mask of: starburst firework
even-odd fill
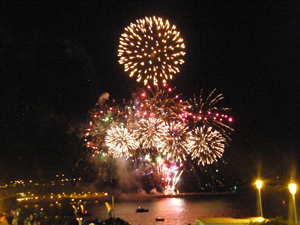
[[[167,80],[172,79],[174,75],[180,71],[178,67],[184,63],[183,57],[185,54],[184,50],[185,46],[183,40],[180,36],[180,32],[176,30],[176,26],[170,24],[168,20],[165,20],[159,17],[154,16],[152,17],[147,17],[140,19],[126,27],[124,32],[119,39],[119,44],[118,55],[120,64],[124,65],[124,71],[128,73],[130,77],[136,77],[137,82],[143,81],[144,85],[147,85],[151,80],[155,86],[156,85],[166,83]]]
[[[103,106],[99,108],[99,104],[97,102],[96,107],[96,108],[90,111],[90,119],[88,127],[85,129],[85,133],[84,136],[87,147],[91,148],[92,150],[92,154],[99,154],[101,150],[105,147],[104,140],[106,135],[106,131],[112,126],[116,125],[120,125],[124,126],[125,121],[126,123],[126,118],[124,117],[124,113],[118,106],[116,107],[105,107]]]
[[[109,154],[113,154],[116,157],[129,157],[133,156],[133,151],[138,147],[137,142],[135,138],[126,128],[118,126],[114,126],[107,130],[107,134],[105,138],[105,144],[108,146]]]
[[[163,121],[160,119],[152,118],[148,118],[150,119],[142,119],[138,121],[138,125],[136,131],[135,129],[134,134],[141,145],[142,150],[143,149],[151,149],[156,148],[160,141],[161,137],[163,133],[162,126]]]
[[[232,117],[228,116],[225,112],[231,109],[230,108],[217,106],[220,101],[224,98],[223,94],[215,94],[216,90],[215,88],[213,91],[211,91],[207,98],[203,98],[202,89],[198,100],[194,95],[194,99],[189,99],[188,113],[182,113],[179,117],[187,119],[188,122],[192,123],[194,127],[201,127],[202,125],[211,126],[220,132],[229,140],[231,140],[227,133],[228,130],[233,132],[233,128],[228,124],[233,121]]]
[[[157,87],[153,89],[148,85],[147,89],[141,89],[139,93],[135,95],[136,100],[135,110],[136,114],[134,114],[140,118],[146,118],[150,117],[155,118],[159,118],[165,121],[169,121],[170,122],[176,120],[180,120],[179,115],[185,111],[188,103],[179,99],[180,95],[176,95],[173,93],[174,89],[170,88],[159,88]]]
[[[189,132],[188,145],[189,143],[189,152],[192,158],[197,160],[198,164],[204,165],[209,164],[211,164],[221,158],[223,154],[226,140],[225,139],[221,133],[211,127],[208,127],[204,125],[205,126],[199,127],[198,127],[194,130]]]
[[[167,159],[170,159],[176,162],[180,162],[186,159],[187,151],[188,146],[186,140],[186,136],[188,127],[186,127],[183,123],[177,122],[171,122],[169,123],[165,123],[164,127],[163,125],[164,130],[164,134],[161,138],[160,147],[159,145],[159,150],[163,156],[164,155]]]

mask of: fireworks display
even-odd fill
[[[168,20],[153,16],[138,20],[125,28],[125,32],[120,37],[118,53],[120,64],[124,65],[124,69],[131,77],[135,77],[139,83],[142,79],[146,87],[132,94],[132,98],[127,101],[125,99],[119,106],[114,101],[114,106],[109,106],[109,93],[102,94],[94,109],[90,111],[90,121],[84,136],[86,145],[91,151],[94,157],[107,155],[116,158],[122,157],[128,159],[136,165],[134,171],[145,170],[141,174],[154,177],[154,181],[158,179],[164,189],[170,189],[174,192],[182,174],[187,166],[190,170],[198,166],[203,166],[215,163],[222,157],[229,138],[229,133],[234,130],[229,124],[234,120],[225,113],[229,108],[219,106],[220,101],[224,98],[222,94],[216,94],[215,88],[205,99],[201,89],[200,97],[183,101],[181,94],[174,94],[174,88],[168,87],[166,80],[172,79],[173,75],[179,72],[179,65],[184,63],[182,58],[185,54],[183,40],[175,26],[170,24]],[[153,87],[148,83],[153,81]]]
[[[134,150],[138,147],[137,144],[136,140],[133,136],[126,128],[117,126],[114,126],[107,130],[107,133],[105,139],[105,143],[108,148],[108,153],[114,155],[114,157],[129,157],[133,156],[132,151],[133,150]]]
[[[131,107],[135,112],[135,118],[159,118],[165,121],[171,122],[175,120],[178,120],[180,113],[184,113],[187,107],[187,103],[179,98],[179,95],[176,95],[173,93],[174,89],[170,88],[151,88],[151,86],[147,86],[147,89],[141,89],[138,94],[134,94],[134,106]]]
[[[223,94],[215,94],[216,89],[212,90],[206,99],[202,94],[203,90],[202,89],[198,100],[194,95],[194,99],[189,99],[189,113],[185,113],[181,114],[181,118],[184,118],[194,124],[194,127],[198,127],[204,125],[213,127],[220,132],[230,141],[230,137],[227,135],[227,131],[233,131],[233,128],[229,125],[233,121],[232,117],[228,116],[225,112],[231,109],[230,108],[224,107],[218,107],[218,103],[224,98]]]
[[[164,157],[165,156],[168,159],[176,162],[180,162],[186,159],[188,144],[187,146],[186,136],[188,127],[181,123],[177,122],[170,122],[172,123],[167,123],[164,127],[164,135],[160,138],[162,139],[161,144],[160,151]]]
[[[136,130],[135,131],[135,135],[137,139],[140,144],[142,149],[151,149],[156,148],[159,144],[163,135],[162,124],[162,120],[158,118],[159,119],[154,118],[150,118],[148,119],[142,119],[138,121],[138,125]]]
[[[119,40],[119,47],[118,51],[119,63],[124,66],[124,71],[129,74],[130,77],[135,77],[138,82],[143,81],[145,86],[151,82],[155,85],[166,83],[166,81],[173,78],[173,76],[179,72],[179,66],[184,63],[183,57],[185,54],[184,50],[185,46],[183,40],[180,36],[180,32],[176,30],[176,26],[170,24],[168,20],[153,16],[154,17],[147,17],[140,19],[126,27]]]
[[[185,101],[180,98],[181,95],[174,94],[174,89],[165,86],[164,88],[152,88],[148,86],[146,89],[140,89],[137,93],[133,93],[133,98],[128,101],[114,107],[110,107],[105,103],[100,106],[96,103],[96,109],[92,110],[90,122],[85,135],[87,146],[91,148],[94,156],[102,153],[106,153],[116,158],[122,157],[136,161],[143,159],[143,165],[147,166],[147,172],[151,166],[152,173],[160,177],[164,187],[174,190],[184,169],[184,165],[187,158],[196,165],[203,166],[211,164],[218,161],[223,155],[225,146],[228,140],[226,132],[234,130],[228,125],[233,119],[223,112],[229,109],[217,106],[223,97],[220,93],[217,97],[213,97],[214,89],[204,101],[201,96],[199,102],[193,102]],[[165,163],[172,163],[172,168]]]
[[[215,130],[211,127],[206,127],[205,125],[201,127],[198,127],[189,133],[190,137],[189,138],[189,142],[190,148],[189,148],[192,159],[196,159],[198,162],[198,164],[204,165],[208,164],[212,164],[212,163],[217,161],[217,159],[222,157],[224,151],[225,143],[226,142],[224,137],[223,137],[221,133]]]
[[[174,193],[175,187],[177,183],[179,180],[180,175],[182,174],[183,170],[179,171],[180,168],[175,164],[176,165],[172,164],[166,165],[168,164],[162,164],[161,167],[161,172],[163,176],[163,180],[165,181],[165,193]]]

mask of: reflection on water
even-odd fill
[[[133,225],[149,225],[153,224],[178,225],[186,225],[189,223],[194,224],[196,218],[203,217],[252,217],[257,215],[257,196],[253,192],[250,194],[231,194],[209,195],[199,195],[180,197],[147,197],[123,198],[115,197],[114,206],[114,216],[123,219]],[[272,193],[272,195],[264,195],[263,201],[264,217],[269,218],[279,216],[286,217],[289,206],[281,202],[289,202],[288,196],[276,195]],[[67,214],[74,215],[74,211],[69,201],[57,203],[42,202],[33,204],[26,204],[27,211],[35,210],[37,211],[41,208],[49,214],[63,215]],[[106,201],[112,205],[111,198],[87,200],[84,201],[85,209],[93,215],[89,219],[98,219],[103,220],[109,217],[105,203]],[[137,213],[136,210],[139,207],[149,209],[149,212]],[[163,223],[155,220],[158,216],[166,219]]]
[[[234,195],[221,195],[219,196],[192,196],[181,198],[155,198],[136,201],[121,201],[115,203],[115,217],[119,217],[134,225],[145,224],[149,225],[158,223],[154,218],[161,217],[165,219],[164,224],[168,224],[172,225],[177,224],[187,224],[189,223],[194,224],[196,217],[237,217],[254,216],[255,211],[251,211],[240,202],[235,202]],[[102,218],[106,216],[106,210],[104,205],[99,205],[89,204],[87,206],[92,214]],[[149,209],[149,212],[143,213],[135,213],[138,207]]]

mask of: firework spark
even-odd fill
[[[180,168],[175,164],[177,163],[165,163],[161,165],[161,168],[162,180],[164,183],[165,189],[165,193],[171,192],[173,194],[175,193],[176,185],[178,182],[183,171],[184,170],[180,170]]]
[[[141,144],[142,149],[152,149],[157,147],[159,140],[160,142],[160,137],[162,134],[162,128],[161,130],[162,120],[160,119],[150,118],[148,119],[142,119],[138,121],[138,126],[137,128],[134,132],[134,134],[137,138]]]
[[[133,156],[133,150],[134,150],[138,147],[137,142],[135,138],[126,128],[119,126],[114,126],[107,130],[107,134],[105,137],[105,143],[108,147],[109,153],[114,155],[114,157],[129,157]]]
[[[138,83],[142,80],[145,86],[151,81],[156,85],[166,83],[167,80],[172,79],[174,75],[180,71],[178,67],[184,63],[183,57],[185,54],[184,50],[185,46],[183,40],[180,36],[180,32],[176,30],[176,26],[170,24],[168,20],[153,16],[154,17],[147,17],[140,19],[126,27],[124,32],[119,39],[119,44],[118,55],[120,64],[124,65],[124,71],[128,73],[130,77],[136,77]]]
[[[203,166],[207,164],[211,164],[215,162],[220,158],[222,157],[224,150],[225,145],[225,141],[226,141],[222,134],[216,130],[215,131],[212,127],[202,126],[203,127],[198,127],[194,130],[189,132],[190,137],[189,138],[189,152],[191,155],[192,159],[196,159],[198,162],[198,164],[202,164]]]
[[[172,88],[167,88],[165,84],[162,89],[157,86],[153,88],[148,85],[148,87],[135,92],[129,102],[124,100],[121,106],[114,103],[114,107],[110,107],[106,104],[97,104],[95,109],[91,111],[90,125],[86,131],[85,135],[86,145],[96,154],[100,155],[104,154],[115,158],[122,157],[131,158],[131,162],[135,163],[132,168],[140,168],[140,171],[147,171],[147,173],[153,173],[153,177],[164,178],[163,180],[157,179],[161,182],[159,186],[164,187],[173,192],[175,191],[180,177],[188,164],[203,166],[208,164],[212,164],[222,157],[227,139],[227,131],[234,130],[226,124],[233,120],[222,112],[229,108],[218,108],[216,105],[223,97],[222,93],[213,98],[215,90],[210,93],[206,100],[203,99],[201,94],[198,102],[195,98],[187,102],[180,99],[180,95],[175,95]],[[162,167],[163,164],[172,166],[166,167]]]
[[[182,121],[182,119],[178,116],[186,110],[188,103],[180,99],[180,95],[176,95],[173,93],[174,89],[170,88],[160,88],[156,87],[152,89],[151,86],[147,86],[147,89],[140,89],[139,93],[135,94],[136,101],[135,110],[135,115],[139,118],[148,118],[150,117],[155,118],[159,118],[165,121],[172,122],[170,121],[178,120]]]
[[[88,147],[93,150],[92,151],[92,155],[99,154],[102,149],[105,148],[104,140],[106,135],[106,131],[112,126],[117,125],[124,125],[124,121],[125,119],[122,111],[120,111],[119,107],[103,107],[99,109],[99,102],[98,102],[95,109],[91,110],[90,111],[90,119],[88,127],[85,130],[84,139],[86,143],[87,147]]]
[[[224,107],[218,107],[217,105],[220,101],[224,99],[223,94],[219,94],[215,96],[216,89],[210,92],[210,93],[206,99],[204,99],[202,93],[202,89],[198,100],[194,95],[194,99],[189,99],[188,113],[183,113],[179,116],[182,118],[186,118],[188,122],[192,122],[194,127],[201,127],[202,125],[211,126],[222,133],[229,141],[230,137],[227,135],[227,131],[233,131],[233,128],[229,124],[234,120],[224,112],[230,110],[230,108]]]
[[[160,17],[152,16],[137,20],[125,28],[119,39],[118,54],[118,63],[124,67],[124,71],[131,77],[135,78],[137,82],[141,82],[148,87],[135,93],[129,101],[124,100],[122,105],[108,106],[109,94],[106,92],[101,95],[95,109],[91,111],[91,116],[89,126],[85,131],[84,138],[87,146],[95,153],[116,158],[121,157],[131,158],[130,162],[134,162],[133,167],[138,168],[144,167],[145,174],[155,174],[164,176],[165,186],[174,192],[180,176],[188,164],[203,166],[215,162],[222,157],[227,139],[230,140],[228,133],[233,130],[229,124],[233,119],[223,112],[230,108],[216,106],[223,98],[222,94],[215,95],[215,88],[204,100],[201,89],[199,100],[195,97],[186,101],[181,100],[178,95],[173,95],[173,88],[167,88],[167,81],[172,80],[174,75],[180,72],[180,66],[184,64],[185,48],[184,41],[175,25]]]
[[[163,127],[164,129],[164,134],[161,138],[161,143],[160,141],[161,146],[159,146],[159,150],[167,159],[171,159],[173,161],[180,162],[186,159],[187,151],[188,146],[186,140],[186,136],[188,127],[187,127],[183,124],[179,122],[173,122],[169,123],[165,123]]]

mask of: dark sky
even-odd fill
[[[75,132],[87,121],[88,110],[93,108],[99,96],[108,91],[111,99],[129,98],[130,94],[138,85],[134,79],[129,79],[118,63],[117,52],[119,37],[125,27],[137,19],[154,15],[169,19],[181,33],[186,45],[186,62],[179,73],[169,85],[177,87],[177,91],[187,97],[200,93],[202,87],[207,94],[214,88],[225,96],[224,105],[230,107],[234,118],[232,140],[224,155],[242,174],[251,178],[257,176],[259,169],[262,177],[290,176],[292,169],[297,166],[300,148],[299,125],[300,99],[299,95],[300,75],[300,3],[288,1],[104,1],[2,1],[1,8],[1,134],[0,178],[15,179],[25,176],[42,176],[50,173],[69,171],[83,150]]]

